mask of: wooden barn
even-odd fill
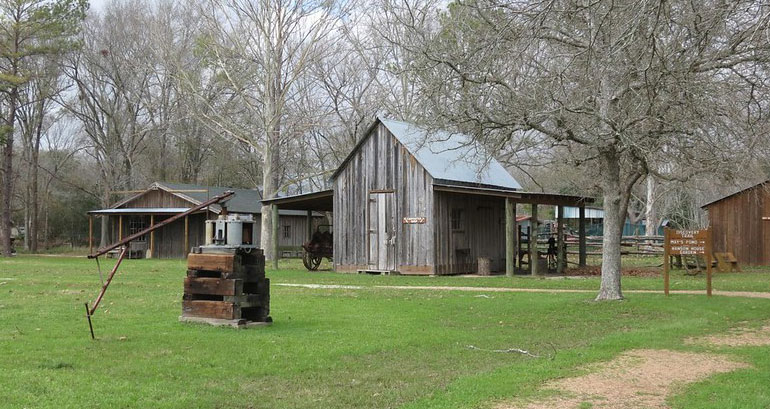
[[[587,198],[554,194],[522,192],[520,184],[493,158],[467,136],[439,131],[431,131],[412,124],[379,117],[372,125],[332,176],[333,189],[325,191],[264,201],[281,209],[329,211],[333,212],[334,268],[339,271],[397,272],[403,274],[456,274],[477,272],[480,261],[491,266],[491,270],[512,273],[518,249],[516,242],[516,204],[531,204],[536,226],[538,204],[581,207],[592,201]]]
[[[708,212],[709,224],[712,230],[713,252],[731,252],[737,259],[739,263],[754,265],[770,265],[770,181],[766,181],[708,203],[701,207]]]
[[[93,216],[101,216],[107,225],[107,242],[112,243],[186,210],[228,190],[233,190],[235,194],[226,204],[228,213],[255,217],[259,229],[261,225],[261,193],[257,190],[160,182],[156,182],[145,190],[136,192],[129,197],[106,209],[99,209],[88,212],[91,220],[89,224],[93,227]],[[132,257],[164,258],[185,258],[192,246],[198,246],[204,244],[205,220],[217,217],[222,212],[221,205],[212,205],[209,209],[204,209],[151,233],[145,237],[132,241],[129,249]],[[294,210],[281,210],[279,214],[279,250],[284,256],[291,257],[299,256],[301,248],[307,237],[308,213]],[[313,214],[311,224],[316,225],[321,223],[321,215]],[[93,249],[94,232],[92,228],[90,242]]]

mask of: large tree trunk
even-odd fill
[[[603,196],[604,202],[603,244],[602,256],[601,277],[601,285],[599,293],[596,298],[597,301],[602,300],[619,300],[623,298],[621,287],[621,242],[623,226],[626,210],[621,208],[621,197],[620,192],[606,191]]]
[[[602,164],[602,184],[604,207],[603,240],[601,275],[601,285],[596,300],[619,300],[623,299],[621,287],[621,243],[623,228],[626,217],[631,188],[639,177],[623,180],[621,175],[620,158],[615,148],[604,148],[600,154],[600,160]]]
[[[5,256],[11,256],[11,215],[12,209],[11,205],[13,193],[13,154],[14,134],[18,96],[18,88],[14,87],[10,93],[8,104],[9,109],[6,124],[5,143],[3,151],[3,159],[2,198],[2,215],[0,219],[0,240],[2,247],[2,254]],[[13,71],[15,76],[16,70]]]

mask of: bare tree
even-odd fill
[[[733,171],[736,155],[758,138],[767,115],[768,102],[756,99],[767,85],[766,75],[770,56],[769,8],[762,1],[611,1],[553,0],[533,2],[501,2],[493,0],[472,0],[455,3],[439,16],[434,31],[417,30],[401,44],[421,60],[413,68],[420,76],[426,98],[443,121],[477,129],[474,134],[495,147],[531,130],[546,136],[552,145],[570,153],[569,162],[591,176],[602,196],[605,213],[601,287],[596,300],[622,299],[620,239],[633,187],[649,173],[660,179],[685,179],[704,170]],[[390,17],[409,27],[423,27],[435,8],[414,8],[409,4],[391,4]]]
[[[233,109],[226,113],[212,110],[207,118],[226,135],[250,146],[261,155],[263,197],[274,198],[281,186],[281,147],[299,131],[289,123],[289,108],[303,91],[300,80],[307,75],[310,67],[326,53],[330,35],[338,28],[338,23],[346,11],[346,5],[344,1],[284,0],[212,0],[207,11],[208,31],[217,38],[209,44],[212,75],[225,83],[230,92],[231,108],[237,108],[236,114],[243,122],[233,121]],[[269,209],[266,205],[262,210],[262,245],[265,249],[267,258],[273,259],[272,226]],[[287,132],[293,128],[296,132]]]
[[[30,80],[29,71],[30,61],[39,57],[57,53],[74,45],[69,39],[76,34],[88,4],[83,0],[60,0],[56,1],[34,0],[2,0],[0,4],[0,91],[3,95],[3,122],[0,131],[0,141],[3,145],[2,207],[0,221],[0,243],[4,255],[11,255],[11,205],[14,192],[14,139],[21,93]]]
[[[112,199],[111,190],[132,189],[135,183],[135,164],[146,147],[146,139],[152,129],[146,104],[153,76],[153,67],[148,61],[149,40],[144,32],[144,23],[149,20],[142,2],[113,3],[105,11],[103,16],[91,16],[86,22],[82,38],[83,46],[82,51],[68,60],[65,71],[70,80],[74,82],[77,92],[76,97],[64,99],[60,101],[80,123],[89,146],[88,152],[98,164],[103,206],[110,206]],[[106,245],[107,224],[102,222],[101,245]],[[119,26],[113,21],[122,21]]]

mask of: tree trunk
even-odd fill
[[[6,137],[3,154],[2,203],[2,215],[0,219],[0,240],[2,247],[2,254],[5,256],[11,256],[11,215],[12,209],[11,205],[13,193],[13,154],[14,134],[18,96],[18,87],[13,87],[10,93],[8,104],[9,108],[8,117],[6,121]],[[16,69],[13,74],[16,75]]]
[[[620,160],[614,148],[609,148],[599,153],[603,171],[602,175],[603,179],[602,184],[604,207],[603,240],[601,275],[601,285],[596,300],[619,300],[623,299],[621,287],[621,243],[623,228],[627,212],[630,187],[626,187],[621,180]]]
[[[655,236],[657,233],[657,221],[654,206],[654,200],[655,182],[652,176],[648,176],[647,179],[646,198],[645,211],[646,227],[645,235],[649,237],[650,236]]]
[[[604,201],[603,248],[602,251],[601,284],[600,291],[595,300],[619,300],[623,298],[621,287],[621,243],[623,224],[626,211],[621,208],[621,197],[619,192],[606,191],[603,195]]]

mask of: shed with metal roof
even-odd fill
[[[490,266],[492,271],[505,271],[512,274],[515,255],[515,203],[539,204],[583,206],[592,199],[568,195],[522,192],[521,186],[507,170],[473,138],[462,134],[430,129],[409,123],[380,117],[375,121],[333,174],[331,190],[263,201],[283,209],[306,209],[332,211],[334,222],[334,269],[339,271],[396,272],[403,274],[456,274],[477,272],[480,260]]]

